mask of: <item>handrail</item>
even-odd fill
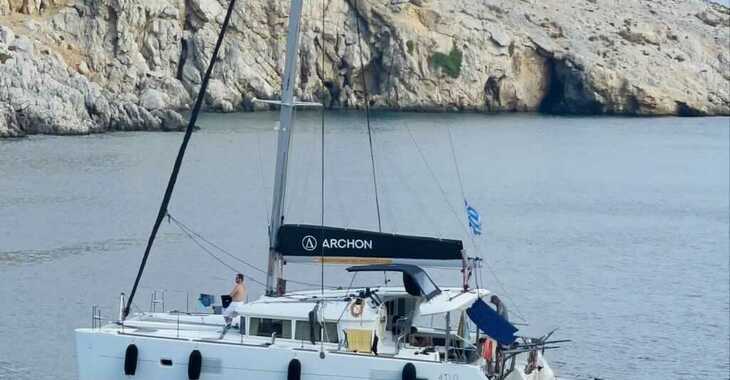
[[[125,294],[123,291],[120,295],[119,312],[119,317],[118,321],[123,321],[124,317],[125,296]]]
[[[101,323],[102,319],[101,308],[97,305],[92,305],[92,329],[94,329],[101,328],[103,324]]]
[[[400,353],[401,343],[402,338],[404,340],[406,336],[406,334],[402,334],[396,338],[396,354]]]

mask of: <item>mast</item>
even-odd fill
[[[301,15],[303,6],[303,0],[291,0],[284,76],[282,80],[282,92],[279,130],[278,135],[271,218],[271,224],[269,228],[270,245],[266,286],[266,295],[275,295],[278,282],[281,277],[282,267],[281,256],[276,250],[276,245],[279,229],[283,223],[289,149],[291,141],[291,132],[294,125],[293,115],[295,106],[294,90],[296,86],[299,40]]]

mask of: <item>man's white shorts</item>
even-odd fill
[[[231,302],[228,307],[224,309],[223,314],[224,317],[228,318],[232,318],[236,316],[241,315],[244,304],[243,302]]]

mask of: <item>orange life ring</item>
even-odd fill
[[[357,318],[361,316],[363,312],[364,308],[364,307],[363,303],[361,299],[357,299],[350,307],[350,311],[352,316]]]
[[[490,339],[487,339],[483,342],[482,347],[482,354],[485,360],[489,362],[492,361],[493,357],[494,345],[494,341]]]

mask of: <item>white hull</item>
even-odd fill
[[[448,380],[487,380],[480,366],[418,359],[353,354],[345,352],[332,352],[325,348],[325,358],[320,358],[319,347],[306,343],[293,349],[291,345],[264,346],[259,343],[243,344],[228,341],[208,342],[192,339],[161,338],[128,334],[102,329],[77,329],[76,334],[77,356],[80,380],[121,380],[138,379],[143,380],[188,379],[188,362],[190,353],[197,349],[203,354],[201,380],[286,380],[289,362],[295,358],[301,362],[302,369],[301,380],[340,379],[401,380],[404,366],[409,362],[415,365],[419,379]],[[518,360],[516,370],[507,378],[517,380],[538,380],[555,378],[552,371],[543,360],[545,367],[526,376],[520,369],[525,361]],[[135,344],[140,351],[135,376],[125,376],[123,372],[125,351],[129,344]],[[161,364],[162,359],[171,360],[172,365],[166,366]]]
[[[452,380],[471,380],[486,379],[479,367],[460,364],[421,361],[361,355],[341,352],[326,352],[324,359],[320,359],[320,352],[309,344],[303,349],[297,349],[226,343],[215,343],[185,340],[167,339],[104,333],[89,329],[80,329],[76,331],[77,356],[80,380],[143,379],[147,380],[188,379],[188,359],[192,350],[199,350],[203,358],[201,379],[209,380],[224,379],[286,380],[288,365],[292,359],[298,359],[302,365],[302,380],[337,379],[401,380],[404,366],[410,362],[416,366],[418,378]],[[125,349],[130,344],[135,344],[139,349],[138,367],[135,376],[131,377],[123,375]],[[169,366],[161,366],[161,359],[171,359],[173,364]]]

